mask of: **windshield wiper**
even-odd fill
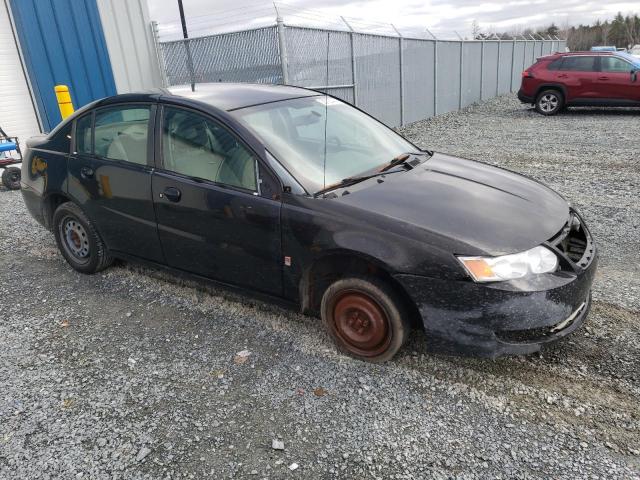
[[[387,164],[380,168],[374,173],[369,175],[349,177],[340,181],[340,182],[330,185],[319,191],[314,194],[315,198],[327,192],[341,188],[347,187],[366,180],[391,173],[398,173],[388,171],[397,166],[404,164],[410,168],[414,168],[415,164],[408,163],[407,160],[413,156],[425,155],[432,156],[432,152],[425,151],[423,152],[418,152],[404,153],[399,155],[393,159]]]
[[[399,155],[393,159],[387,164],[381,167],[377,172],[385,172],[397,166],[401,165],[405,165],[412,168],[419,162],[415,163],[409,163],[408,160],[413,156],[425,155],[432,156],[432,152],[425,151],[423,152],[414,152],[404,153]]]
[[[407,153],[406,153],[399,155],[393,159],[387,164],[378,170],[380,172],[384,172],[391,169],[392,168],[399,165],[406,164],[407,160],[411,157],[411,155]]]
[[[341,188],[347,187],[361,182],[369,179],[386,175],[390,173],[396,173],[394,172],[378,172],[373,174],[361,176],[357,176],[351,177],[344,179],[337,183],[328,186],[321,190],[317,191],[314,195],[315,198],[325,193]]]

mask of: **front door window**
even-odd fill
[[[247,190],[253,192],[257,191],[256,168],[256,159],[229,131],[215,122],[197,113],[178,108],[166,107],[164,111],[163,130],[163,166],[167,170],[187,176]]]

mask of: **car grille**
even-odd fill
[[[502,341],[525,343],[532,342],[539,342],[555,335],[571,326],[581,315],[587,307],[587,301],[584,301],[569,317],[555,325],[525,330],[498,331],[496,334]]]
[[[591,237],[582,220],[578,214],[572,210],[568,221],[560,232],[548,242],[554,246],[568,258],[573,263],[585,269],[591,262],[595,255],[595,249],[592,242]]]

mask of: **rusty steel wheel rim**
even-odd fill
[[[73,257],[76,262],[83,264],[89,263],[90,257],[90,245],[88,235],[81,223],[74,217],[69,216],[64,218],[62,222],[60,222],[59,229],[64,250]]]
[[[334,332],[349,351],[361,356],[370,357],[380,355],[387,350],[392,339],[392,333],[387,315],[379,303],[363,292],[353,290],[342,292],[335,300],[332,311]]]

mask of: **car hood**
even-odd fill
[[[350,194],[338,197],[336,201],[401,222],[406,227],[401,230],[407,232],[406,226],[411,226],[413,231],[429,233],[425,238],[438,238],[440,243],[450,241],[450,247],[455,254],[478,254],[499,255],[527,250],[551,238],[563,228],[569,216],[569,205],[560,195],[542,184],[523,176],[503,169],[478,162],[436,153],[429,160],[406,172],[389,174],[381,184],[374,179],[350,188]]]

